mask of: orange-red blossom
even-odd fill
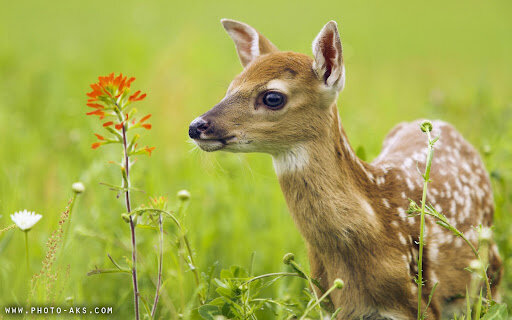
[[[104,144],[111,143],[122,143],[122,137],[126,137],[126,132],[130,129],[141,127],[148,130],[152,128],[151,124],[145,122],[151,117],[151,113],[138,120],[134,118],[135,109],[128,111],[128,105],[134,102],[141,101],[147,96],[144,92],[142,95],[140,90],[130,95],[131,85],[135,79],[134,77],[128,77],[121,74],[117,76],[112,73],[107,76],[102,76],[98,77],[98,82],[91,84],[92,91],[88,93],[87,106],[95,109],[85,114],[98,116],[101,120],[107,117],[112,117],[115,119],[103,123],[103,127],[113,135],[113,139],[97,134],[95,134],[99,141],[92,144],[91,146],[94,150]],[[128,151],[136,154],[145,153],[149,155],[156,148],[152,147],[146,147],[136,150],[135,138],[130,145],[134,149]]]

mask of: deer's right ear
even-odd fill
[[[246,24],[233,20],[223,19],[220,21],[227,32],[234,42],[242,65],[245,67],[258,56],[279,50],[267,39],[263,36],[254,28]]]
[[[313,49],[314,59],[313,68],[320,79],[323,80],[324,84],[337,90],[340,91],[344,88],[345,74],[342,53],[342,47],[336,23],[335,21],[329,21],[322,29],[313,42]]]

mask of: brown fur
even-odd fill
[[[425,167],[426,136],[419,130],[419,122],[398,124],[385,139],[381,155],[371,163],[366,163],[356,157],[343,130],[335,103],[337,92],[325,87],[325,74],[318,74],[312,59],[306,55],[260,47],[261,55],[250,61],[242,73],[232,82],[224,99],[200,118],[208,121],[209,127],[196,142],[207,151],[222,149],[234,152],[264,152],[272,155],[281,188],[296,225],[307,242],[312,274],[326,287],[330,287],[336,278],[344,279],[346,285],[343,289],[335,291],[331,297],[336,307],[341,307],[340,319],[415,319],[417,310],[417,286],[414,281],[417,270],[416,259],[419,234],[419,219],[406,216],[409,200],[421,201],[422,179],[415,169]],[[471,228],[480,224],[491,227],[494,210],[492,192],[487,172],[477,152],[452,126],[441,121],[433,121],[433,136],[441,136],[436,144],[428,195],[428,200],[477,245],[476,232]],[[428,312],[430,318],[439,319],[445,305],[464,295],[471,276],[464,268],[475,258],[468,246],[462,243],[427,216],[426,223],[426,240],[423,271],[426,282],[423,299],[424,305],[435,282],[439,284]],[[276,79],[286,86],[287,104],[282,110],[269,110],[258,104],[257,98]],[[494,288],[499,283],[501,262],[494,243],[489,255]],[[222,141],[212,149],[208,143]]]

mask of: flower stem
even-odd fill
[[[417,280],[418,288],[418,300],[417,319],[423,319],[423,314],[421,310],[422,302],[423,273],[422,266],[423,255],[424,239],[425,217],[425,207],[428,184],[433,155],[433,143],[431,139],[430,131],[426,131],[427,136],[428,140],[428,145],[427,158],[424,176],[423,175],[424,181],[423,190],[421,203],[420,220],[420,232],[418,256],[418,276]]]
[[[130,215],[130,219],[129,221],[131,233],[132,255],[132,277],[133,283],[134,297],[135,319],[139,320],[139,296],[137,276],[137,270],[136,265],[137,261],[136,254],[137,254],[136,247],[136,241],[135,224],[132,215]],[[125,200],[126,208],[129,215],[131,212],[131,208],[129,186],[129,158],[127,146],[126,127],[126,123],[122,128],[123,143],[124,159],[124,164],[125,174],[124,183],[126,188],[125,195]]]
[[[154,318],[156,312],[157,306],[159,299],[159,295],[162,279],[163,257],[163,229],[162,214],[159,214],[159,256],[158,277],[157,284],[155,292],[155,296],[153,305],[151,313],[151,317]]]
[[[30,271],[29,256],[28,238],[28,230],[26,231],[24,231],[25,237],[25,243],[26,255],[26,259],[27,275],[30,275]]]
[[[180,233],[181,239],[180,244],[185,250],[187,256],[182,257],[187,264],[190,270],[192,271],[197,288],[199,289],[201,285],[199,273],[194,260],[193,253],[190,243],[188,239],[186,230],[180,221],[178,221],[184,219],[186,206],[184,200],[182,200],[179,206],[178,210],[178,214],[179,220],[176,218],[170,215],[178,227]],[[205,303],[205,299],[202,294],[200,289],[198,291],[197,297],[198,295],[199,304],[202,305]]]
[[[64,235],[63,246],[64,244],[65,246],[69,231],[69,230],[71,227],[71,217],[74,205],[75,202],[77,197],[77,193],[75,192],[73,192],[72,198],[69,205],[69,216],[67,225],[65,230]]]
[[[337,288],[335,285],[332,285],[320,298],[316,298],[316,302],[308,307],[305,311],[303,315],[301,316],[300,320],[306,319],[307,315],[317,306],[325,299],[329,296],[329,294]]]

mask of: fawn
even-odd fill
[[[384,140],[382,153],[371,163],[366,163],[356,156],[348,141],[340,121],[336,103],[337,95],[344,88],[345,74],[341,43],[336,23],[332,21],[326,24],[313,42],[313,59],[304,54],[280,51],[267,39],[246,23],[223,19],[222,24],[234,42],[244,70],[230,84],[225,97],[209,111],[194,120],[189,127],[189,135],[200,148],[206,151],[261,152],[270,154],[285,199],[296,224],[306,241],[312,274],[327,289],[337,277],[344,280],[346,287],[330,295],[336,308],[341,307],[339,319],[415,319],[417,311],[417,285],[414,280],[417,270],[419,219],[407,217],[408,199],[421,200],[422,181],[416,170],[425,166],[426,141],[417,122],[398,124]],[[478,153],[450,124],[435,120],[433,135],[442,137],[437,143],[428,192],[428,200],[476,244],[478,240],[473,226],[491,227],[494,211],[493,196],[488,175]],[[449,307],[457,307],[464,298],[471,274],[464,269],[474,257],[469,247],[431,219],[427,219],[423,269],[426,280],[423,301],[425,307],[432,285],[439,283],[428,311],[428,317],[439,319]],[[500,282],[501,263],[496,246],[492,242],[489,252],[489,274],[494,288]]]

